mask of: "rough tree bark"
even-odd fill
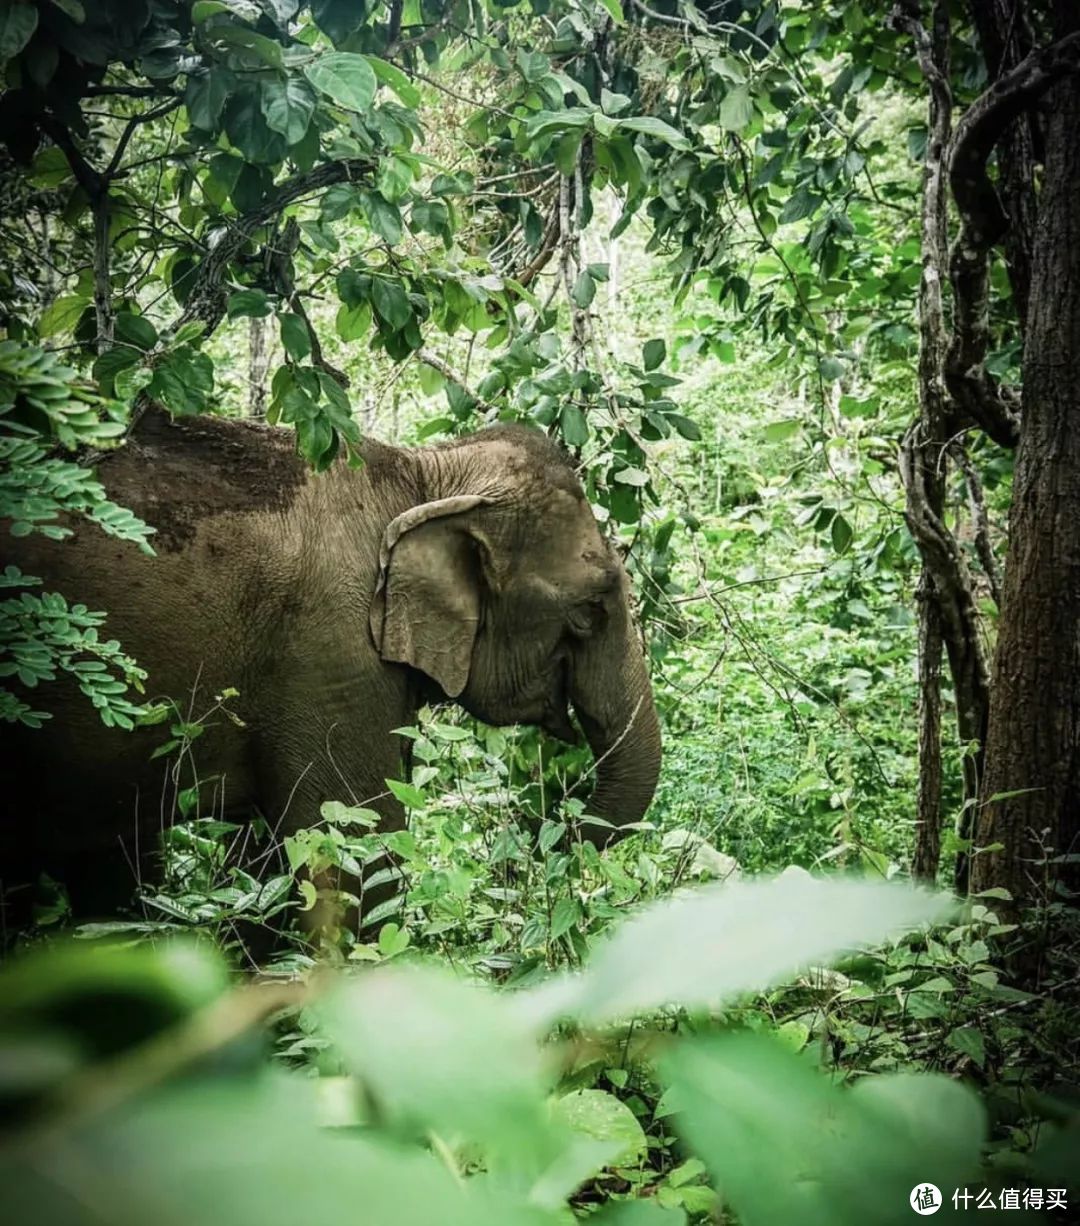
[[[256,420],[265,420],[267,405],[267,380],[270,356],[267,340],[266,318],[252,317],[249,322],[249,369],[248,374],[249,396],[249,416]]]
[[[1008,552],[987,748],[987,763],[977,830],[979,845],[1002,844],[1001,851],[976,856],[971,881],[973,891],[1004,886],[1018,903],[1040,901],[1049,884],[1066,876],[1067,866],[1053,858],[1077,853],[1080,836],[1080,401],[1080,139],[1080,76],[1075,69],[1053,83],[1047,96],[1044,170],[1032,256],[1032,279],[1025,348],[1021,432],[1015,472]],[[1080,38],[1080,11],[1073,0],[1056,0],[1053,12],[1055,38],[1070,41]]]

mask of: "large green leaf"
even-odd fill
[[[233,293],[229,298],[227,304],[227,315],[230,320],[240,317],[252,317],[261,318],[270,314],[270,305],[266,292],[260,289],[245,289]]]
[[[217,131],[225,102],[236,86],[236,79],[233,73],[221,65],[215,65],[203,74],[190,76],[185,94],[185,104],[190,122],[196,127],[209,132]]]
[[[729,90],[724,97],[720,107],[719,120],[721,127],[731,132],[742,132],[750,123],[754,114],[753,101],[746,87],[741,85]]]
[[[323,54],[314,62],[304,68],[305,75],[312,84],[336,103],[350,110],[366,113],[371,106],[377,85],[375,74],[365,57],[358,54],[343,52],[329,52]]]
[[[44,338],[71,331],[89,304],[89,299],[81,295],[67,295],[56,298],[42,314],[38,322],[38,334]]]
[[[628,1165],[636,1161],[647,1149],[646,1138],[638,1119],[627,1105],[611,1094],[597,1089],[583,1089],[565,1095],[556,1102],[555,1113],[571,1130],[600,1141],[613,1143],[617,1151],[610,1164]]]
[[[286,313],[280,317],[280,328],[282,344],[289,358],[295,361],[302,361],[311,351],[311,338],[307,325],[301,316],[293,313]]]
[[[363,23],[367,14],[365,6],[357,0],[312,0],[311,11],[313,19],[335,44],[340,43]]]
[[[34,1222],[41,1226],[96,1226],[103,1222],[182,1222],[210,1226],[296,1226],[296,1222],[338,1222],[352,1215],[367,1226],[541,1226],[554,1218],[496,1191],[484,1180],[459,1181],[437,1157],[321,1126],[315,1082],[276,1074],[254,1079],[209,1079],[179,1086],[105,1116],[95,1116],[74,1131],[55,1131],[34,1146],[31,1162],[12,1149],[0,1164],[0,1215],[10,1222]],[[383,1019],[371,1019],[385,1033],[396,1031]]]
[[[660,367],[666,358],[666,345],[663,339],[652,339],[645,342],[642,348],[642,360],[643,368],[647,371],[653,371]]]
[[[393,247],[401,241],[402,233],[402,224],[400,211],[396,205],[376,192],[362,192],[361,197],[362,208],[372,230]]]
[[[986,1121],[973,1092],[937,1074],[870,1077],[857,1091],[844,1091],[805,1059],[773,1040],[747,1033],[684,1041],[661,1061],[677,1105],[673,1122],[711,1171],[725,1200],[746,1226],[768,1226],[795,1221],[801,1226],[830,1226],[839,1221],[865,1226],[898,1226],[911,1220],[910,1190],[926,1181],[948,1190],[976,1176]]]
[[[380,277],[373,279],[371,290],[372,302],[378,316],[395,330],[403,328],[412,316],[412,310],[406,293],[400,284]]]
[[[248,161],[261,164],[272,164],[282,161],[286,151],[286,139],[269,126],[262,110],[260,90],[250,86],[229,98],[225,108],[225,128],[231,144],[241,152]]]
[[[394,155],[380,159],[376,177],[376,185],[379,192],[385,200],[394,203],[400,200],[408,193],[412,178],[412,167],[403,159]]]
[[[305,81],[291,75],[285,81],[269,80],[262,83],[260,92],[262,111],[268,126],[274,131],[282,134],[290,145],[296,144],[304,137],[315,109],[315,97]]]
[[[515,1021],[504,1003],[488,992],[433,970],[388,970],[369,974],[339,989],[317,1009],[325,1027],[352,1072],[360,1078],[389,1120],[433,1129],[446,1136],[463,1135],[483,1143],[493,1151],[525,1163],[548,1130],[542,1057],[527,1026]],[[549,1155],[537,1155],[540,1170]]]
[[[20,53],[34,34],[38,23],[38,10],[34,4],[9,0],[0,0],[0,62],[7,61]]]
[[[675,128],[655,116],[637,116],[617,120],[617,126],[621,129],[654,137],[663,141],[677,149],[687,149],[691,146],[687,138]]]
[[[648,908],[618,927],[610,938],[596,949],[584,974],[556,980],[518,999],[545,1024],[567,1013],[595,1023],[673,1004],[696,1008],[718,1006],[747,991],[764,988],[814,962],[826,960],[854,947],[877,943],[944,916],[954,904],[947,896],[883,882],[816,878],[801,870],[790,870],[777,878],[712,885]]]
[[[378,79],[389,86],[398,96],[404,105],[413,109],[419,108],[421,101],[421,95],[419,90],[402,70],[392,63],[374,56],[366,56],[367,61]]]

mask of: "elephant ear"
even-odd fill
[[[380,551],[380,573],[368,617],[373,640],[384,660],[407,664],[430,676],[450,698],[458,696],[467,683],[480,614],[480,584],[481,564],[477,556],[477,540],[462,520],[464,513],[491,500],[477,495],[463,495],[421,504],[399,515],[386,529]]]

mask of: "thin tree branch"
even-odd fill
[[[112,157],[102,176],[106,184],[113,178],[119,168],[128,144],[136,129],[141,125],[162,117],[179,108],[182,104],[182,98],[175,97],[160,106],[130,118],[126,124],[115,149]]]
[[[412,49],[429,41],[448,27],[452,21],[454,8],[454,0],[446,0],[448,8],[437,21],[423,29],[420,33],[403,38],[399,37],[400,25],[400,11],[399,13],[398,28],[394,30],[393,37],[383,54],[385,58],[390,59],[404,51]]]
[[[162,97],[171,95],[172,91],[155,86],[113,85],[89,85],[82,90],[84,96],[92,97],[115,96],[122,96],[136,98]]]
[[[438,372],[446,379],[460,388],[484,411],[494,413],[498,411],[497,406],[486,400],[469,387],[464,376],[458,372],[442,359],[426,348],[422,348],[416,352],[417,359]]]
[[[225,311],[225,294],[223,283],[228,268],[257,229],[271,221],[292,204],[311,193],[338,183],[370,179],[375,169],[374,164],[365,158],[349,158],[323,164],[287,180],[256,209],[240,216],[210,250],[196,273],[189,298],[182,312],[169,330],[173,333],[189,321],[205,322],[207,334],[212,332],[220,323]]]

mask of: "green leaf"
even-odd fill
[[[377,86],[376,75],[364,55],[344,52],[324,52],[314,63],[305,66],[304,72],[310,83],[340,106],[364,114],[370,109]]]
[[[402,232],[401,215],[397,205],[383,198],[380,194],[373,192],[363,192],[361,198],[362,207],[371,229],[393,247],[401,242]]]
[[[402,329],[412,317],[412,309],[405,291],[400,284],[378,277],[373,279],[371,288],[373,305],[377,314],[395,331]]]
[[[59,297],[43,312],[38,322],[38,334],[43,338],[51,337],[72,330],[89,304],[89,300],[85,296],[75,295]]]
[[[10,60],[24,49],[36,30],[38,22],[38,11],[36,5],[29,3],[21,3],[16,0],[1,0],[0,5],[0,62]]]
[[[550,939],[555,940],[562,936],[576,926],[582,916],[580,906],[576,900],[571,898],[563,898],[558,901],[553,909],[550,922],[549,935]]]
[[[0,1160],[0,1174],[5,1186],[5,1217],[14,1222],[74,1226],[123,1221],[196,1223],[200,1226],[343,1222],[343,1206],[358,1206],[362,1223],[399,1226],[538,1226],[551,1220],[523,1204],[524,1198],[482,1182],[456,1179],[442,1159],[422,1149],[404,1147],[366,1129],[325,1127],[317,1080],[265,1069],[249,1070],[242,1055],[234,1058],[236,1072],[177,1080],[155,1093],[132,1096],[103,1117],[81,1123],[63,1134],[63,1154],[71,1166],[61,1198],[56,1192],[51,1158],[37,1167],[14,1156]],[[391,1038],[399,1027],[374,1016],[368,1025],[346,1013],[335,1039],[346,1038],[354,1022],[363,1037],[373,1024]],[[130,1172],[138,1172],[137,1212],[133,1219]],[[452,1046],[438,1067],[451,1067],[458,1053]],[[389,971],[378,969],[362,978],[377,981]],[[116,985],[108,983],[102,994],[112,1001]],[[374,1051],[385,1054],[386,1044],[375,1044]]]
[[[383,198],[391,203],[395,203],[407,194],[412,180],[412,167],[406,162],[395,155],[380,159],[376,177],[376,187]]]
[[[823,356],[818,364],[821,377],[827,381],[834,382],[843,377],[846,368],[841,360],[832,356]]]
[[[677,149],[690,149],[690,143],[684,135],[670,125],[653,116],[638,116],[618,120],[618,127],[621,129],[657,138]]]
[[[820,962],[850,947],[873,944],[947,914],[955,904],[945,896],[885,882],[814,878],[803,870],[790,870],[776,879],[732,882],[709,886],[640,911],[636,917],[621,924],[606,942],[596,948],[585,973],[553,980],[534,992],[533,1008],[548,1020],[569,1014],[597,1023],[677,1003],[692,1008],[712,1008],[750,990],[762,989],[808,964]],[[651,967],[649,976],[640,975],[643,959]],[[695,934],[693,942],[685,939],[687,931]]]
[[[230,12],[229,5],[221,0],[195,0],[191,12],[192,22],[200,25],[211,17],[224,13]]]
[[[746,1224],[796,1222],[801,1226],[834,1226],[838,1222],[901,1222],[912,1186],[924,1181],[949,1189],[975,1177],[985,1125],[980,1105],[972,1091],[936,1075],[875,1076],[864,1079],[854,1091],[844,1091],[799,1056],[762,1036],[745,1033],[691,1040],[676,1046],[661,1063],[679,1103],[674,1125],[708,1167],[727,1204]]]
[[[236,85],[236,78],[232,72],[220,65],[214,65],[209,71],[189,77],[185,95],[185,105],[189,120],[193,126],[209,132],[216,132],[219,126],[225,102]]]
[[[832,518],[830,530],[832,543],[837,554],[844,554],[850,546],[853,536],[853,531],[850,524],[844,516],[838,513]]]
[[[785,224],[800,220],[814,213],[821,204],[821,198],[812,194],[804,187],[799,187],[789,198],[782,210],[779,218],[780,224]]]
[[[158,337],[157,331],[153,324],[143,316],[127,312],[119,312],[115,319],[115,331],[119,339],[127,342],[144,351],[149,350],[156,344]]]
[[[543,1139],[549,1134],[540,1050],[511,1007],[493,994],[432,970],[387,968],[374,971],[338,988],[326,1001],[312,1005],[349,1069],[362,1080],[379,1104],[381,1115],[399,1126],[432,1129],[444,1136],[462,1136],[486,1144],[495,1155],[514,1156],[525,1169],[545,1157]],[[442,1223],[444,1215],[436,1209],[430,1221]],[[365,1207],[364,1219],[374,1220]]]
[[[206,320],[189,320],[180,327],[169,342],[169,348],[177,348],[194,343],[201,339],[207,328]]]
[[[746,87],[740,85],[728,91],[721,104],[719,114],[719,124],[725,131],[741,132],[752,122],[754,111],[753,102]]]
[[[261,205],[266,195],[272,189],[273,175],[269,168],[245,162],[241,167],[234,183],[229,193],[229,197],[237,211],[242,213],[257,210]]]
[[[652,339],[645,342],[642,348],[642,360],[643,368],[647,371],[652,371],[658,368],[664,361],[666,357],[666,345],[664,339]]]
[[[628,1200],[609,1200],[598,1213],[592,1217],[590,1226],[687,1226],[686,1213],[682,1207],[659,1204],[655,1198]],[[709,1192],[713,1202],[710,1206],[702,1206],[697,1212],[711,1212],[715,1207],[715,1198],[710,1189],[700,1188],[705,1192]],[[700,1190],[695,1186],[684,1191],[695,1191]]]
[[[571,130],[560,137],[553,148],[553,159],[556,167],[564,177],[571,177],[574,173],[578,159],[578,155],[584,135],[584,128],[579,128]]]
[[[583,1089],[563,1096],[555,1102],[554,1114],[573,1131],[600,1141],[611,1142],[617,1147],[617,1152],[607,1165],[632,1165],[647,1149],[646,1137],[638,1120],[628,1106],[610,1093],[595,1089]]]
[[[589,435],[589,428],[584,414],[579,407],[571,403],[563,404],[560,415],[560,426],[563,437],[568,446],[576,448],[582,446],[587,442]]]
[[[770,443],[783,442],[795,435],[801,427],[801,418],[787,418],[775,421],[766,425],[763,432],[765,440]]]
[[[117,371],[114,380],[115,393],[119,398],[130,402],[138,393],[152,381],[153,373],[148,367],[141,365],[136,365]]]
[[[392,795],[408,808],[421,809],[428,803],[423,793],[411,784],[400,781],[387,779],[386,784]]]
[[[81,25],[85,22],[86,16],[85,9],[80,0],[51,0],[52,4],[63,12],[74,22]]]
[[[410,943],[410,934],[396,923],[391,922],[382,926],[379,933],[378,942],[379,952],[385,957],[392,957],[403,952]]]
[[[320,807],[320,815],[322,819],[337,826],[359,825],[365,828],[374,829],[379,825],[381,819],[375,811],[361,806],[349,806],[337,801],[326,801]]]
[[[32,185],[43,188],[51,188],[73,179],[73,173],[65,154],[58,146],[49,145],[39,151],[34,158],[28,178]]]
[[[667,413],[666,418],[675,428],[682,437],[691,441],[699,441],[702,437],[701,431],[696,422],[678,413]]]
[[[230,95],[224,110],[225,129],[231,144],[243,154],[246,161],[263,165],[274,165],[282,160],[286,151],[286,143],[283,136],[269,127],[261,108],[261,91],[252,84]]]
[[[245,26],[234,24],[215,24],[208,32],[209,37],[228,46],[240,48],[244,59],[249,61],[253,58],[263,64],[278,71],[284,70],[283,50],[280,43]]]
[[[418,88],[412,84],[407,75],[395,65],[377,57],[368,55],[364,57],[377,78],[392,89],[398,96],[404,105],[415,110],[421,105],[421,94]]]
[[[625,21],[624,13],[620,0],[598,0],[609,14],[616,25],[623,25]]]
[[[577,277],[571,296],[575,304],[582,309],[587,309],[594,299],[596,287],[593,279],[587,270],[582,270]]]
[[[312,348],[310,335],[307,325],[302,317],[294,313],[285,313],[280,318],[280,329],[282,345],[288,356],[294,361],[301,361],[310,354]]]
[[[641,469],[634,467],[625,467],[614,472],[614,480],[623,484],[638,487],[642,487],[648,484],[650,478],[648,473]]]
[[[985,1067],[986,1059],[985,1041],[981,1032],[976,1028],[969,1026],[954,1028],[947,1035],[947,1043],[957,1051],[967,1056],[980,1068]]]
[[[372,309],[370,304],[365,301],[354,306],[344,303],[339,307],[335,320],[335,328],[339,337],[344,341],[352,341],[360,339],[366,334],[370,327],[372,320]]]
[[[425,363],[421,363],[418,372],[419,380],[423,394],[429,397],[437,394],[442,391],[445,385],[445,376],[439,371]],[[468,734],[462,729],[454,728],[454,732],[462,732],[467,739]]]
[[[261,106],[267,125],[274,131],[283,135],[289,145],[297,144],[305,136],[315,108],[315,97],[305,82],[295,77],[287,77],[283,82],[272,78],[261,83],[260,91]]]
[[[272,312],[266,292],[260,289],[244,289],[231,294],[227,303],[227,318],[231,320],[241,317],[264,318]]]

